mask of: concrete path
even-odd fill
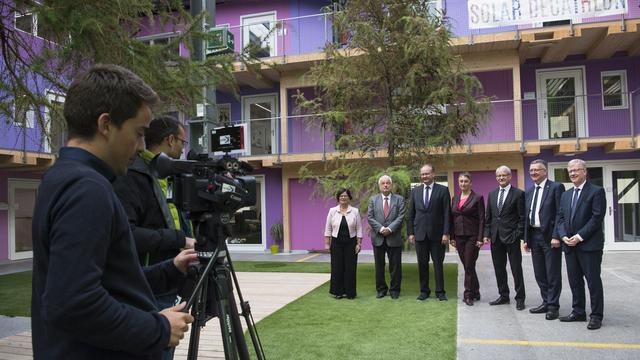
[[[255,323],[329,280],[329,274],[287,273],[275,273],[261,272],[259,273],[237,273],[240,288],[245,301],[250,303]],[[0,360],[9,359],[19,360],[32,358],[31,341],[30,331],[24,331],[14,335],[0,339]],[[224,353],[220,335],[220,329],[218,320],[213,318],[201,332],[199,359],[224,359]],[[187,357],[189,335],[187,334],[176,350],[174,359],[181,360]],[[8,328],[12,318],[2,317],[0,322]],[[252,353],[252,347],[248,344]],[[240,321],[244,324],[244,319]]]
[[[513,359],[524,360],[574,359],[579,360],[598,359],[640,359],[640,312],[637,305],[640,298],[640,265],[638,252],[609,252],[604,255],[602,273],[605,297],[603,328],[593,331],[586,329],[587,322],[569,323],[562,323],[557,320],[546,321],[544,314],[529,314],[528,309],[541,304],[540,294],[533,274],[531,258],[527,253],[523,258],[523,266],[527,297],[525,311],[516,311],[512,280],[509,269],[509,281],[512,299],[510,305],[489,306],[488,302],[498,297],[497,287],[489,252],[482,252],[477,265],[477,269],[480,283],[481,301],[470,307],[459,301],[458,310],[458,338],[457,355],[460,360]],[[571,294],[566,275],[566,268],[563,268],[563,289],[561,299],[560,316],[565,315],[571,312]],[[461,265],[458,278],[460,298],[463,290],[463,273]]]

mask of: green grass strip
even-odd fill
[[[29,317],[31,308],[31,282],[32,274],[31,270],[26,272],[23,272],[5,275],[0,276],[0,315],[13,316],[20,316]]]
[[[430,271],[431,279],[432,297],[425,302],[416,301],[419,289],[417,264],[403,264],[402,294],[398,300],[393,300],[388,296],[382,299],[375,299],[374,264],[358,264],[357,295],[356,300],[334,299],[328,294],[329,284],[325,284],[260,321],[257,327],[267,358],[274,359],[456,359],[457,307],[457,264],[445,264],[446,292],[451,301],[441,302],[434,299],[433,271]],[[252,352],[250,340],[247,336],[247,341]]]

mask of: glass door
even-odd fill
[[[581,68],[561,71],[538,71],[537,86],[539,129],[540,139],[569,138],[586,137],[585,94],[583,84],[583,73]]]
[[[611,173],[613,198],[609,208],[613,215],[613,240],[616,247],[640,249],[640,165],[612,166]]]
[[[269,57],[276,56],[276,37],[274,31],[276,24],[276,13],[268,13],[266,14],[259,14],[244,16],[241,17],[242,29],[242,43],[243,49],[248,48],[253,55],[257,57]]]
[[[265,215],[264,176],[256,176],[256,188],[257,186],[256,203],[254,206],[244,207],[236,211],[231,220],[232,234],[227,240],[229,250],[250,251],[264,251],[266,248],[266,233],[263,225],[266,220]]]
[[[10,260],[16,260],[29,258],[33,258],[32,233],[32,220],[39,181],[35,180],[9,179],[8,184],[9,192],[8,196],[9,204],[9,256]]]
[[[250,145],[245,147],[249,149],[249,155],[258,155],[273,154],[276,147],[276,138],[275,140],[276,128],[277,110],[276,103],[277,95],[268,95],[266,96],[251,96],[243,97],[243,118],[246,122],[249,135]]]

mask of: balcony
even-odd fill
[[[533,22],[545,17],[531,15],[532,22],[528,22],[525,15],[512,25],[499,25],[509,21],[492,22],[487,18],[483,24],[473,23],[478,15],[469,16],[469,5],[474,1],[460,0],[443,0],[445,13],[449,18],[453,33],[452,44],[456,53],[469,55],[494,51],[512,50],[517,52],[522,63],[529,59],[538,59],[543,63],[561,62],[570,56],[579,55],[591,59],[608,58],[623,52],[630,56],[640,55],[640,0],[627,0],[628,11],[624,14],[606,15],[616,9],[598,11],[594,8],[590,14],[607,16],[587,17],[575,17],[568,20]],[[258,47],[257,55],[266,63],[261,70],[262,79],[258,79],[238,62],[236,66],[236,75],[240,84],[260,89],[272,87],[279,81],[283,72],[304,72],[313,62],[324,58],[322,52],[325,44],[338,42],[345,44],[349,39],[348,34],[336,34],[332,27],[332,13],[326,13],[283,19],[261,19],[241,25],[226,27],[235,39],[234,53],[239,54],[247,43],[252,43]],[[530,4],[526,0],[520,4]],[[553,2],[534,2],[548,4]],[[500,4],[500,0],[493,1]]]
[[[513,153],[534,155],[545,149],[552,149],[555,154],[569,154],[585,152],[590,148],[602,147],[605,152],[629,152],[640,150],[640,88],[635,91],[614,96],[598,94],[579,96],[558,96],[534,99],[516,100],[492,100],[488,117],[476,136],[468,136],[463,144],[452,149],[452,154],[500,154]],[[245,151],[239,154],[246,160],[260,166],[277,166],[282,163],[301,163],[311,161],[323,161],[336,155],[334,144],[336,136],[311,115],[297,115],[288,117],[284,123],[280,117],[254,119],[250,121],[231,121],[244,127]],[[283,142],[281,126],[287,126],[287,140]],[[374,157],[386,157],[385,152],[381,151]],[[518,110],[521,116],[516,116]]]

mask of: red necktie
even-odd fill
[[[388,217],[389,213],[389,206],[388,199],[386,196],[384,199],[384,203],[383,208],[384,216],[385,218]]]

